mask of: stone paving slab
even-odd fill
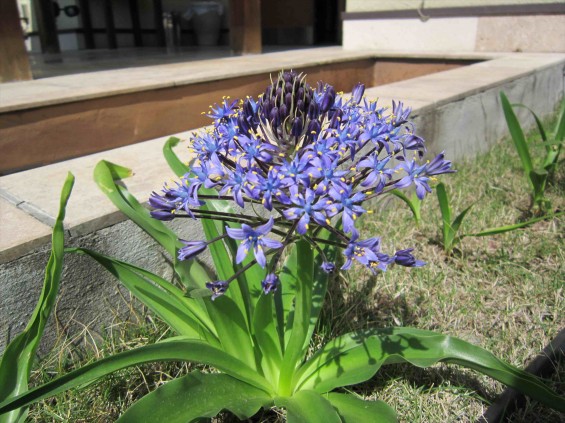
[[[0,198],[0,264],[17,258],[25,254],[32,249],[41,245],[49,241],[52,231],[51,227],[30,216],[30,215],[4,199]]]
[[[0,112],[5,112],[115,95],[210,81],[277,71],[281,69],[298,68],[351,60],[403,58],[418,59],[473,60],[484,60],[501,57],[501,53],[430,54],[382,52],[369,50],[346,50],[340,47],[324,47],[318,48],[216,59],[103,71],[55,77],[31,81],[16,82],[0,85]]]
[[[162,154],[162,148],[168,136],[153,140],[42,167],[0,178],[0,197],[4,197],[3,201],[17,204],[19,216],[25,211],[34,218],[27,216],[46,228],[53,226],[58,211],[60,190],[69,171],[75,175],[75,184],[68,204],[65,224],[72,236],[82,235],[121,221],[125,218],[100,190],[93,180],[93,169],[100,160],[106,160],[132,169],[135,174],[124,181],[130,191],[141,201],[146,201],[153,190],[159,190],[163,182],[174,177]],[[42,236],[43,232],[36,226],[30,226],[26,231],[28,237]],[[188,152],[181,141],[177,154],[184,160],[188,160]],[[0,245],[0,258],[4,253],[5,249],[3,241]],[[180,138],[187,137],[189,132],[175,135]],[[6,220],[2,209],[2,223]],[[21,224],[26,226],[27,220]]]

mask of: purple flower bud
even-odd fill
[[[269,273],[261,283],[263,289],[263,293],[268,294],[276,291],[280,282],[280,281],[279,277],[275,274],[273,273]]]
[[[288,110],[289,108],[290,110],[292,103],[292,94],[289,92],[288,91],[285,95],[285,104]]]
[[[193,258],[197,255],[202,252],[206,249],[208,245],[206,241],[187,241],[181,240],[186,246],[178,250],[178,260],[188,260]]]
[[[175,217],[176,216],[169,211],[159,210],[155,210],[150,212],[151,217],[162,221],[170,221],[174,219]]]
[[[413,248],[407,249],[397,251],[394,256],[394,262],[399,265],[407,267],[423,267],[426,263],[422,261],[416,259],[411,253],[413,250]]]
[[[321,269],[326,273],[330,274],[334,272],[336,268],[335,264],[330,262],[323,262],[321,266]]]
[[[276,127],[280,126],[280,122],[279,111],[277,107],[273,107],[271,110],[269,117],[269,119],[271,123],[272,126],[276,128]]]
[[[288,115],[288,110],[285,104],[282,104],[279,109],[279,118],[281,122],[284,122],[285,119]]]
[[[302,132],[303,126],[302,119],[299,117],[294,118],[292,125],[291,134],[291,135],[296,136],[300,136]]]
[[[354,87],[352,91],[352,95],[354,103],[359,103],[362,99],[364,93],[365,87],[365,85],[361,83],[357,83]]]

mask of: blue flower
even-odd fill
[[[350,268],[353,260],[354,259],[366,267],[375,275],[378,271],[386,271],[388,265],[395,261],[394,259],[380,252],[380,238],[373,237],[362,241],[356,241],[358,236],[354,235],[344,252],[346,257],[346,261],[342,268],[342,269],[346,270]]]
[[[320,225],[325,225],[328,223],[327,218],[321,210],[326,210],[329,206],[324,199],[319,199],[314,205],[313,202],[317,200],[317,198],[313,190],[307,188],[303,194],[299,194],[297,186],[292,186],[290,189],[291,194],[290,199],[296,206],[286,209],[282,212],[285,217],[290,220],[294,220],[299,219],[297,226],[297,233],[304,235],[308,230],[311,217]]]
[[[355,192],[351,186],[341,182],[333,184],[329,191],[329,195],[334,199],[334,206],[331,210],[336,209],[339,211],[343,211],[342,217],[344,230],[348,233],[352,232],[355,233],[355,220],[366,211],[361,206],[357,205],[364,200],[366,196],[363,192]]]
[[[378,154],[374,153],[366,157],[358,163],[357,168],[362,169],[370,169],[371,171],[366,175],[364,180],[361,184],[361,186],[366,187],[373,186],[375,191],[380,192],[383,188],[388,180],[390,180],[394,170],[392,169],[385,169],[390,159],[389,155],[382,160],[379,161]]]
[[[238,101],[239,100],[234,100],[228,103],[229,97],[224,97],[222,104],[215,104],[215,107],[210,106],[211,112],[206,116],[210,117],[219,122],[226,121],[230,116],[234,114]]]
[[[206,288],[208,288],[212,293],[211,299],[214,300],[219,297],[223,295],[227,290],[230,284],[225,281],[216,281],[214,282],[207,282],[206,284]]]
[[[275,274],[273,273],[269,273],[261,283],[264,294],[268,294],[277,290],[280,281],[279,277]]]
[[[343,269],[349,268],[354,259],[374,273],[386,270],[392,263],[409,267],[418,267],[424,263],[415,259],[411,249],[401,250],[390,256],[380,251],[380,238],[359,239],[361,229],[355,225],[357,220],[365,211],[363,202],[396,189],[415,187],[419,199],[431,191],[430,183],[440,174],[454,172],[442,153],[426,163],[422,158],[426,150],[424,140],[414,133],[414,126],[409,120],[411,109],[394,100],[391,110],[364,98],[364,85],[360,83],[353,87],[351,96],[340,94],[329,84],[319,82],[315,88],[308,84],[303,74],[291,71],[281,73],[256,100],[250,97],[237,101],[225,97],[220,104],[215,104],[208,115],[213,119],[213,125],[193,134],[189,140],[191,152],[195,157],[187,174],[174,184],[165,185],[161,193],[152,193],[149,201],[152,217],[162,220],[172,220],[178,216],[215,219],[241,225],[240,229],[226,227],[227,236],[240,242],[234,260],[241,264],[251,249],[259,266],[267,267],[267,255],[274,253],[262,286],[265,292],[273,291],[280,281],[275,277],[283,249],[296,239],[303,238],[320,252],[329,244],[342,249],[346,259]],[[185,246],[179,250],[179,259],[191,259],[219,238],[209,241],[183,241]],[[231,200],[241,208],[237,213],[219,208],[200,209],[204,203]],[[208,283],[214,298],[224,293],[232,280],[238,276],[238,272],[226,280]],[[322,271],[332,272],[336,265],[323,259]],[[282,237],[284,243],[267,237],[271,231]],[[342,222],[343,228],[332,227],[330,219]],[[322,231],[330,231],[336,236],[332,241],[328,239]],[[270,218],[265,223],[261,210]],[[213,195],[203,189],[214,190]]]
[[[264,248],[279,249],[284,245],[281,242],[265,237],[271,230],[274,224],[272,216],[268,221],[268,222],[254,229],[250,226],[243,223],[241,229],[235,229],[226,226],[226,230],[230,238],[237,240],[242,240],[237,251],[236,258],[236,263],[241,263],[245,258],[250,250],[253,249],[256,260],[259,265],[264,268],[266,265],[266,257],[264,253]]]

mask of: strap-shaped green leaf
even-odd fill
[[[394,190],[390,191],[390,194],[394,195],[406,203],[410,209],[413,215],[414,219],[416,223],[421,223],[421,209],[422,201],[414,193],[411,198],[406,195],[401,191],[397,189]]]
[[[436,193],[438,200],[442,217],[442,227],[444,250],[446,251],[450,251],[452,247],[453,240],[455,235],[454,231],[452,227],[451,216],[451,210],[448,197],[446,191],[444,183],[439,183],[436,188]]]
[[[554,218],[565,214],[565,211],[550,215],[546,215],[529,220],[525,222],[521,222],[516,224],[507,225],[499,227],[486,229],[477,233],[466,234],[462,236],[466,236],[479,237],[486,236],[490,236],[499,234],[526,227],[543,220],[553,219]]]
[[[173,147],[176,147],[181,140],[176,137],[170,137],[165,143],[163,147],[163,154],[169,166],[174,173],[179,177],[183,176],[189,172],[189,166],[181,161],[178,157],[173,151]]]
[[[61,193],[59,211],[53,228],[51,253],[46,268],[42,291],[37,304],[26,328],[8,344],[0,361],[0,402],[7,400],[27,391],[29,378],[36,351],[38,347],[48,319],[55,304],[62,272],[64,251],[64,228],[63,223],[66,211],[66,207],[75,180],[73,175],[69,173],[66,179]],[[24,422],[27,415],[27,407],[22,407],[11,412],[0,416],[0,423]]]
[[[102,265],[120,281],[131,293],[171,327],[177,334],[206,340],[212,345],[220,346],[216,336],[214,327],[208,315],[202,311],[195,300],[185,298],[181,290],[162,278],[145,270],[129,264],[106,256],[91,250],[80,248],[73,248],[66,251],[88,255]]]
[[[361,422],[382,423],[395,423],[398,421],[395,410],[383,401],[379,400],[370,401],[361,399],[356,396],[351,394],[333,393],[325,394],[326,399],[337,409],[343,423],[357,423]]]
[[[508,99],[504,93],[505,92],[500,92],[501,103],[509,131],[514,143],[522,164],[526,177],[530,181],[529,175],[533,168],[531,157],[529,151],[524,133]]]
[[[263,391],[253,386],[225,374],[205,374],[195,371],[188,375],[171,381],[145,396],[132,405],[119,419],[117,423],[185,423],[194,421],[199,418],[210,418],[216,416],[221,410],[229,410],[241,420],[250,418],[262,407],[269,407],[274,400]]]
[[[296,292],[294,312],[294,317],[288,343],[284,352],[280,375],[279,390],[282,395],[286,395],[290,394],[292,380],[296,366],[303,357],[304,346],[308,333],[310,322],[310,315],[312,307],[312,293],[314,268],[312,247],[306,241],[300,240],[295,244],[296,256],[295,266],[289,265],[284,267],[282,275],[287,275],[295,281],[296,287]],[[286,283],[282,277],[281,284]]]
[[[297,392],[292,397],[279,397],[275,398],[275,404],[279,407],[285,408],[287,412],[287,423],[310,423],[314,422],[333,423],[341,423],[342,421],[339,415],[330,402],[317,392],[310,390],[302,390]]]
[[[550,389],[538,378],[500,360],[488,351],[457,338],[428,331],[410,328],[391,328],[346,334],[330,342],[319,351],[299,369],[295,390],[311,389],[321,393],[330,391],[338,387],[359,383],[370,379],[382,365],[407,362],[419,367],[427,367],[439,362],[453,363],[472,369],[489,376],[559,411],[565,411],[565,399],[559,396]]]
[[[261,353],[261,366],[267,379],[277,381],[282,360],[282,347],[280,341],[279,330],[277,324],[277,320],[274,311],[274,296],[270,294],[261,296],[257,302],[253,318],[253,335],[257,346]]]
[[[177,261],[177,251],[184,246],[179,240],[177,235],[162,222],[151,217],[149,213],[126,188],[115,183],[116,181],[131,176],[133,172],[127,168],[102,160],[96,166],[94,170],[94,180],[102,191],[120,211],[157,241],[168,253],[173,258],[175,265],[175,270],[186,287],[201,288],[210,277],[203,266],[195,260],[181,262]]]
[[[209,298],[205,300],[208,312],[215,325],[222,348],[227,353],[234,357],[237,357],[249,367],[256,369],[256,363],[251,334],[244,315],[241,309],[237,305],[233,299],[224,295],[213,301]]]
[[[0,414],[22,407],[72,388],[84,386],[93,382],[104,376],[125,368],[149,362],[176,361],[187,361],[196,362],[212,366],[235,378],[254,386],[272,396],[273,389],[265,379],[254,370],[238,359],[201,341],[193,340],[178,340],[176,341],[164,342],[142,347],[102,359],[71,372],[14,398],[0,403]]]

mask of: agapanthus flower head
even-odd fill
[[[239,101],[226,98],[211,108],[212,125],[193,135],[189,141],[194,158],[189,172],[176,184],[166,184],[162,192],[151,194],[152,217],[163,220],[171,220],[181,216],[216,219],[226,222],[226,236],[239,242],[234,262],[242,263],[252,250],[249,266],[257,264],[265,269],[264,292],[272,292],[279,282],[275,277],[283,250],[299,239],[304,239],[321,254],[323,271],[330,272],[336,268],[323,254],[327,245],[342,249],[345,259],[342,269],[349,269],[355,261],[373,272],[384,271],[393,264],[410,267],[418,267],[424,264],[412,255],[412,249],[400,250],[391,255],[381,252],[380,238],[365,235],[359,222],[370,210],[366,202],[395,189],[415,189],[420,199],[431,191],[431,185],[439,174],[454,172],[442,153],[427,162],[423,156],[426,151],[424,140],[414,133],[415,128],[410,119],[411,109],[400,102],[393,102],[390,108],[364,97],[365,87],[360,83],[354,86],[350,95],[343,94],[327,83],[307,84],[306,75],[293,71],[279,73],[256,101],[251,96]],[[187,241],[179,253],[179,258],[188,259],[203,251],[209,243],[220,241],[222,236],[210,241]],[[204,207],[218,199],[231,200],[238,211],[223,212]],[[232,279],[207,284],[215,299],[226,291]],[[320,236],[321,231],[331,232],[332,239]],[[218,194],[212,195],[203,189],[214,189]],[[340,221],[341,227],[333,226]]]

